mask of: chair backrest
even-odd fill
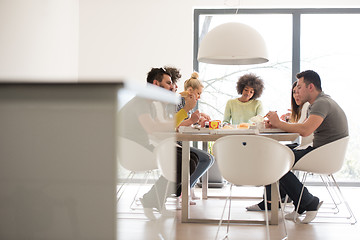
[[[349,140],[349,136],[348,136],[332,142],[319,147],[315,149],[308,153],[304,156],[297,162],[293,168],[293,170],[298,170],[316,173],[321,174],[333,174],[341,169],[345,159],[345,156]]]
[[[175,182],[176,182],[176,173],[177,169],[176,154],[176,143],[174,138],[168,138],[159,143],[156,147],[154,151],[156,159],[157,164],[160,171],[163,176],[170,181]]]
[[[162,122],[166,121],[165,116],[164,106],[163,106],[161,102],[154,101],[152,104],[153,104],[155,111],[156,117],[158,121]]]
[[[289,148],[272,139],[266,137],[253,135],[254,136],[237,135],[235,136],[228,136],[218,139],[213,146],[213,151],[221,173],[226,180],[237,185],[256,185],[254,186],[267,185],[277,181],[290,170],[294,163],[294,154]]]
[[[140,144],[136,143],[136,142],[129,139],[122,137],[118,137],[118,149],[117,153],[118,161],[122,167],[130,171],[135,171],[133,172],[142,171],[146,171],[150,170],[157,169],[157,165],[154,153]]]

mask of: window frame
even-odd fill
[[[292,8],[282,9],[238,9],[234,8],[232,9],[194,9],[194,13],[193,17],[194,25],[193,44],[194,48],[193,53],[193,68],[195,71],[199,71],[199,63],[197,59],[199,44],[200,41],[198,37],[200,33],[199,30],[200,17],[203,15],[225,15],[248,14],[254,15],[255,14],[288,14],[292,15],[293,24],[292,29],[292,70],[291,68],[292,76],[292,83],[297,80],[296,77],[296,73],[300,72],[300,47],[301,15],[308,14],[360,14],[360,8],[298,8],[290,9]],[[360,182],[348,181],[350,182],[339,182],[339,185],[346,186],[356,187],[360,187]],[[322,185],[316,182],[307,182],[307,185]]]
[[[199,29],[200,15],[222,15],[229,14],[227,15],[246,14],[291,14],[293,21],[293,35],[292,44],[293,48],[292,57],[292,75],[293,77],[292,82],[297,81],[295,76],[300,70],[300,40],[301,18],[301,14],[360,14],[360,8],[323,8],[319,9],[315,8],[303,8],[299,9],[194,9],[194,35],[193,44],[194,48],[193,55],[193,68],[195,71],[199,71],[199,63],[197,59],[198,52],[199,46]]]

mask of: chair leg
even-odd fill
[[[168,181],[166,185],[166,188],[165,195],[166,196],[168,195],[169,190],[170,186],[170,182]],[[167,200],[166,197],[163,198],[162,206],[165,206],[165,204]],[[166,212],[166,207],[165,207],[162,209],[162,214],[165,210]],[[158,201],[160,201],[159,197],[158,199],[157,197]]]
[[[218,229],[216,235],[215,240],[218,240],[218,236],[220,229],[220,228],[222,224],[225,211],[227,204],[227,203],[231,197],[230,198],[231,194],[233,185],[232,183],[230,186],[230,192],[227,198],[226,199],[224,207],[222,213],[221,218],[219,222]],[[223,239],[229,238],[228,237],[228,231],[227,229],[227,234],[225,235]],[[229,223],[229,218],[228,220],[228,225]],[[230,208],[229,211],[230,213]]]
[[[357,222],[357,220],[350,207],[343,195],[332,173],[331,175],[330,175],[339,193],[340,194],[343,201],[344,202],[347,209],[350,214],[350,215],[349,219],[353,218],[354,220],[355,221],[350,223],[353,225]]]
[[[354,220],[350,222],[352,225],[358,222],[350,207],[343,195],[333,175],[334,174],[330,174],[331,179],[340,196],[339,195],[340,203],[344,202],[345,205],[350,215],[350,216],[346,217],[351,220],[352,219]],[[304,175],[302,183],[303,183],[303,187],[300,196],[299,201],[296,208],[296,212],[298,211],[301,200],[302,194],[303,194],[303,190],[305,186],[306,177],[308,173],[306,172]],[[336,205],[338,205],[330,192],[330,190],[328,187],[330,186],[329,183],[326,183],[321,175],[320,175],[328,191],[333,202],[338,210],[339,212],[338,206]],[[295,215],[294,217],[294,221],[296,222]]]
[[[288,235],[285,221],[284,211],[284,207],[280,202],[281,211],[283,222],[285,234],[285,237],[281,239],[287,239]],[[277,190],[280,201],[281,203],[281,199],[279,187],[279,183],[278,181],[276,182]],[[285,204],[286,204],[287,198],[289,196],[286,196],[285,200]]]
[[[327,176],[327,180],[324,179],[323,175],[320,174],[320,177],[326,188],[334,205],[334,214],[340,213],[339,212],[339,210],[338,205],[341,204],[341,200],[340,202],[336,202],[336,200],[335,200],[333,195],[334,195],[334,193],[336,194],[332,188],[330,184],[330,181],[328,177]],[[332,192],[333,190],[333,193]]]
[[[305,184],[306,178],[308,174],[307,172],[305,173],[304,174],[302,182],[303,186],[300,194],[298,203],[295,210],[296,212],[297,213],[299,209],[300,204],[302,197],[305,186]],[[298,214],[294,214],[294,219],[293,219],[296,224],[296,215]]]
[[[288,195],[286,195],[284,201],[284,203],[282,205],[284,209],[285,209],[287,202],[289,198]],[[280,198],[281,200],[281,195]]]
[[[337,203],[335,200],[335,204],[339,205],[343,202],[342,201],[341,197],[337,191],[336,187],[334,183],[332,183],[332,181],[330,177],[330,175],[326,175],[327,183],[328,181],[328,186],[330,186],[333,191],[333,194],[337,196],[336,197]]]
[[[145,182],[141,183],[141,184],[138,188],[136,192],[130,205],[130,209],[135,210],[136,208],[137,207],[133,207],[133,206],[137,199],[138,193],[139,195],[140,190],[143,186],[147,184],[150,173],[149,171],[146,171],[144,175],[145,179]]]
[[[122,183],[120,187],[117,191],[117,195],[120,195],[117,198],[118,205],[122,196],[126,190],[128,186],[128,185],[133,179],[135,175],[135,172],[130,172],[127,177],[124,183]],[[116,212],[121,215],[132,214],[138,214],[133,212],[119,211],[120,212]],[[118,220],[119,219],[123,217],[118,216]],[[144,214],[142,213],[138,213],[140,214]]]
[[[148,170],[150,171],[146,171],[144,175],[145,181],[141,183],[141,184],[138,188],[136,192],[130,205],[130,209],[133,210],[138,210],[142,209],[141,203],[140,203],[138,195],[139,195],[140,189],[142,189],[147,183],[148,185],[149,180],[151,177],[152,175],[152,179],[155,180],[159,177],[156,171],[157,170]]]
[[[232,191],[233,183],[230,188],[230,198],[229,205],[228,218],[227,231],[226,235],[224,239],[227,238],[228,238],[229,231],[230,221],[231,208],[232,198]]]
[[[264,189],[264,195],[265,205],[264,203],[265,207],[265,213],[266,227],[266,231],[267,239],[270,240],[269,222],[268,215],[267,199],[267,196],[265,186]]]
[[[117,195],[119,195],[117,199],[117,201],[119,201],[125,191],[126,188],[128,183],[133,179],[135,173],[134,172],[130,172],[127,177],[125,182],[121,184],[120,188],[117,191]],[[119,194],[122,188],[124,188],[120,195]]]

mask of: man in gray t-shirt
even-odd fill
[[[315,72],[311,70],[307,70],[296,75],[298,80],[296,90],[301,103],[309,102],[311,105],[308,111],[308,117],[303,123],[288,123],[280,120],[276,112],[270,112],[267,114],[268,120],[266,123],[267,126],[278,128],[288,132],[298,133],[302,136],[306,137],[314,133],[313,147],[309,147],[305,149],[297,150],[293,150],[296,162],[315,148],[342,138],[348,136],[348,127],[346,115],[339,105],[327,95],[322,92],[321,81],[319,75]],[[286,215],[285,219],[293,219],[297,217],[301,214],[306,213],[305,217],[301,223],[309,223],[315,218],[318,210],[322,202],[317,197],[312,195],[305,186],[298,211]],[[295,208],[298,204],[300,195],[303,185],[295,175],[290,171],[280,179],[280,183],[282,194],[287,194],[293,201]],[[247,208],[249,210],[263,210],[265,202],[263,201],[258,204]],[[267,193],[270,193],[270,186],[266,186]],[[269,203],[265,203],[269,206]]]
[[[319,116],[324,119],[321,124],[314,132],[314,136],[313,145],[315,148],[339,139],[348,136],[348,125],[346,116],[344,112],[341,108],[330,96],[320,92],[314,103],[311,104],[308,110],[308,116],[315,115]]]

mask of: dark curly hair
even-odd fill
[[[164,66],[165,70],[171,74],[171,79],[173,84],[177,83],[177,82],[182,76],[179,69],[178,69],[174,67],[168,66]]]
[[[240,94],[241,95],[245,87],[248,86],[254,89],[254,94],[251,99],[255,99],[259,98],[262,94],[264,88],[264,84],[262,79],[254,74],[250,73],[251,74],[246,74],[240,77],[237,83],[237,87],[236,87],[238,94]]]
[[[162,82],[164,73],[165,74],[168,75],[171,77],[171,73],[166,70],[165,69],[161,67],[162,68],[153,68],[148,72],[147,77],[147,82],[153,84],[154,80],[156,80],[160,82]]]

